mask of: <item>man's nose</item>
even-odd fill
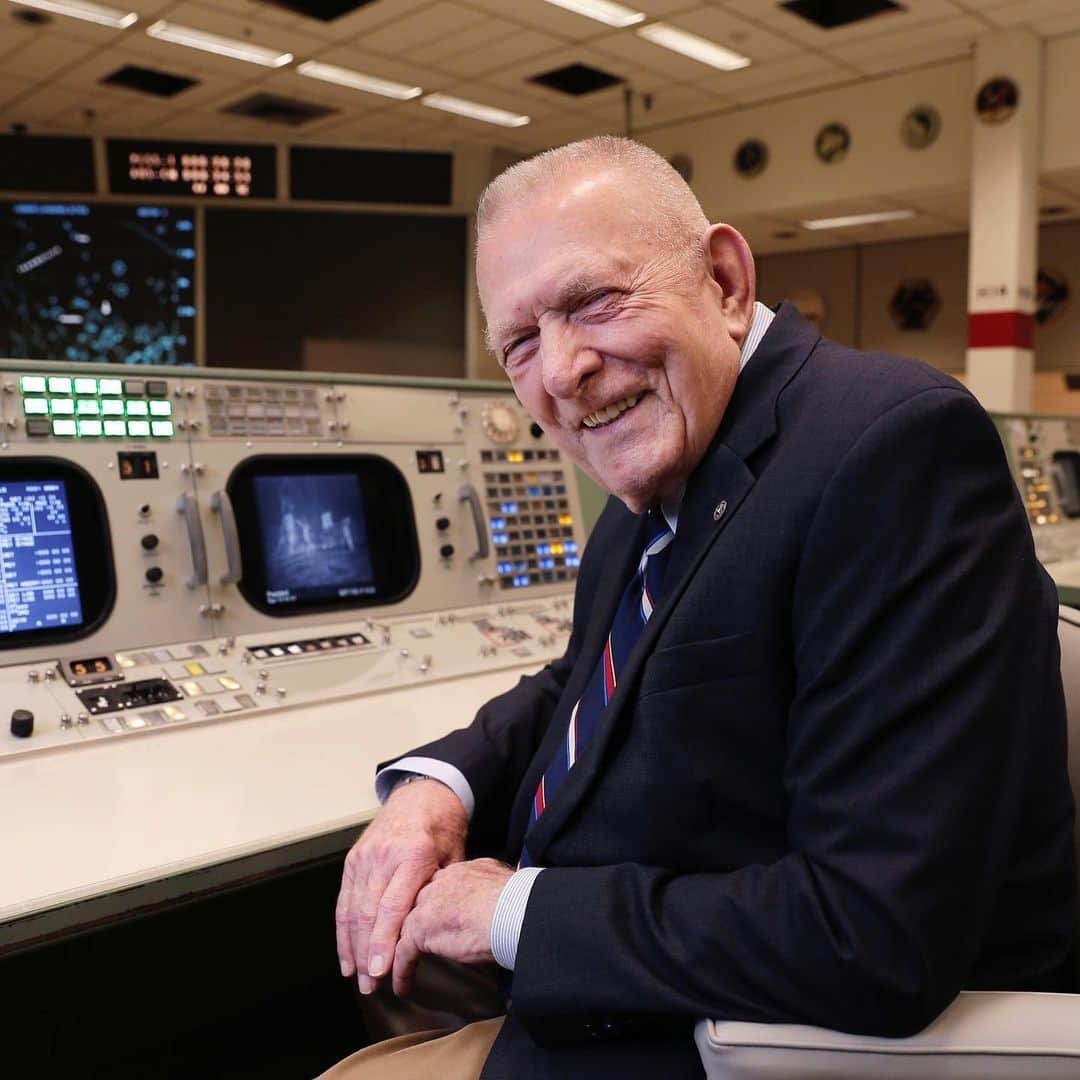
[[[547,327],[541,336],[541,357],[544,388],[550,396],[557,398],[571,398],[577,394],[586,380],[603,366],[602,354],[571,327]]]

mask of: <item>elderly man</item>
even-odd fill
[[[774,313],[755,302],[753,256],[734,228],[708,223],[690,189],[659,156],[628,140],[604,137],[559,148],[511,168],[492,183],[478,208],[477,278],[492,347],[525,407],[563,452],[612,493],[583,558],[567,655],[482,708],[473,724],[386,766],[376,780],[385,807],[348,855],[337,915],[341,969],[369,993],[380,979],[406,994],[421,953],[473,964],[498,961],[511,983],[506,1018],[372,1046],[331,1070],[330,1076],[689,1076],[701,1074],[690,1031],[700,1016],[806,1023],[897,1036],[922,1028],[962,987],[1056,989],[1071,945],[1075,885],[1054,588],[1035,560],[1029,529],[992,423],[971,396],[950,378],[915,362],[853,351],[823,339],[787,304]]]

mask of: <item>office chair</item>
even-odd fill
[[[863,1080],[871,1076],[876,1080],[999,1080],[1080,1078],[1080,994],[983,991],[963,991],[926,1029],[911,1037],[898,1039],[847,1034],[813,1026],[702,1020],[695,1027],[695,1037],[709,1080]],[[1069,733],[1069,775],[1073,790],[1080,798],[1080,610],[1064,607],[1059,610],[1059,634]],[[1075,837],[1080,867],[1080,814]],[[1077,962],[1080,967],[1080,946],[1077,942]]]

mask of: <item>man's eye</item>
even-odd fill
[[[506,346],[503,353],[504,363],[508,363],[517,356],[522,355],[525,351],[525,346],[535,338],[535,334],[531,333],[520,336],[515,339]]]

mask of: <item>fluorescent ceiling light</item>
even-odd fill
[[[439,93],[425,95],[422,101],[424,105],[489,123],[507,127],[520,127],[530,123],[530,117]]]
[[[37,9],[63,16],[67,16],[80,19],[116,29],[126,29],[138,21],[138,14],[82,0],[10,0],[18,6]]]
[[[624,28],[644,21],[646,17],[644,13],[636,11],[612,0],[546,0],[546,2],[617,28]]]
[[[420,96],[423,92],[421,87],[402,84],[382,79],[317,61],[304,61],[295,68],[299,74],[358,90],[401,100],[407,100]]]
[[[663,23],[654,23],[635,31],[639,36],[656,44],[705,64],[724,71],[734,71],[748,66],[752,62],[749,58],[717,44],[705,38]]]
[[[272,49],[159,20],[147,28],[146,33],[153,38],[273,68],[283,67],[292,61],[293,54]]]
[[[810,230],[816,230],[851,227],[862,225],[908,219],[916,216],[914,211],[907,209],[898,209],[870,213],[800,221],[801,227]]]

